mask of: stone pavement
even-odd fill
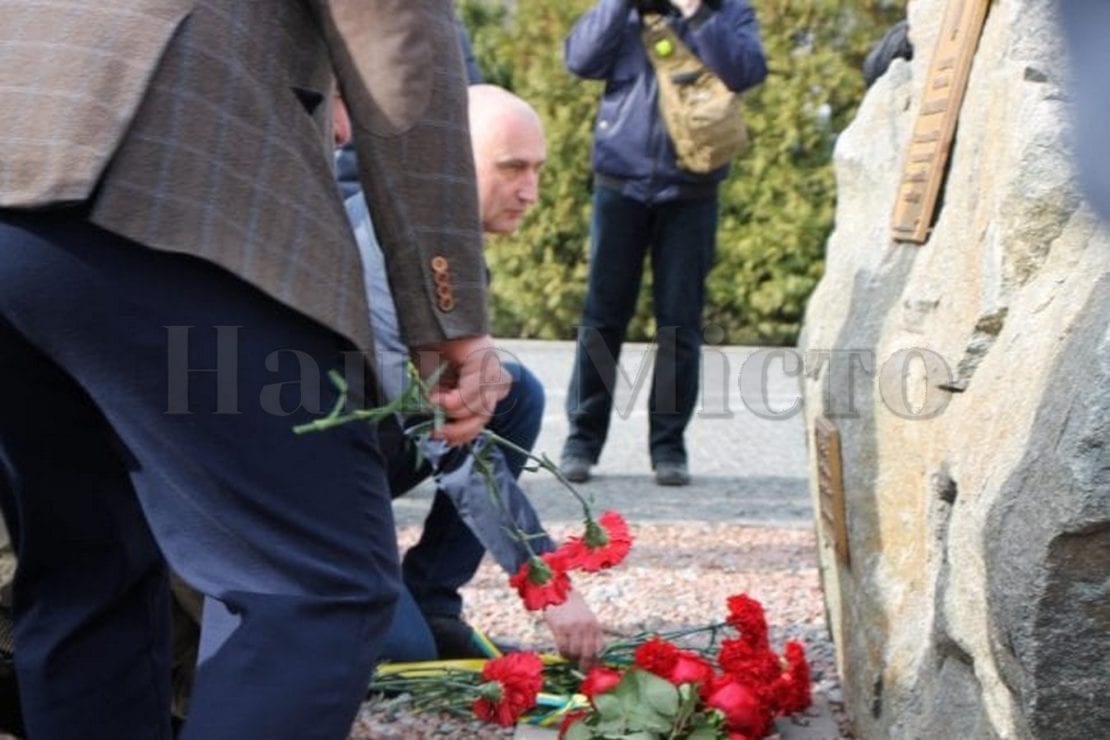
[[[579,487],[583,494],[594,497],[599,509],[616,508],[631,519],[646,521],[728,521],[778,527],[809,527],[813,524],[806,481],[807,467],[799,378],[786,375],[778,350],[743,347],[707,347],[703,353],[702,396],[686,437],[693,484],[679,489],[654,485],[648,452],[647,407],[652,352],[649,344],[626,345],[620,362],[626,377],[618,380],[618,394],[608,440],[592,479]],[[574,343],[525,340],[499,340],[499,346],[535,373],[546,388],[547,402],[543,428],[535,449],[557,461],[568,426],[564,408],[573,359]],[[577,504],[550,475],[525,473],[521,481],[546,523],[580,518]],[[417,524],[426,512],[432,488],[428,485],[394,503],[399,524]]]

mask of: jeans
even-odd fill
[[[653,277],[652,294],[653,310],[657,328],[655,361],[649,403],[649,444],[652,463],[686,463],[684,432],[696,404],[699,384],[702,311],[705,299],[705,279],[714,261],[717,220],[717,196],[649,204],[625,196],[610,188],[598,186],[594,192],[591,259],[585,308],[578,333],[574,368],[566,402],[570,430],[562,453],[596,462],[607,438],[621,347],[639,295],[645,256],[650,256]]]
[[[395,660],[431,659],[435,657],[435,649],[426,625],[419,615],[460,617],[462,609],[462,599],[458,589],[472,578],[486,550],[459,516],[454,505],[443,492],[437,490],[419,541],[407,552],[403,561],[403,579],[407,592],[402,594],[394,622],[386,639],[383,656]],[[509,393],[498,404],[487,428],[524,449],[531,450],[539,433],[544,409],[544,389],[532,372],[517,363],[505,362],[504,367],[513,380]],[[383,449],[390,460],[390,486],[395,497],[401,495],[431,474],[427,465],[417,467],[410,455],[391,455],[388,450],[404,443],[394,432],[383,432]],[[514,478],[518,477],[526,461],[521,453],[502,449],[508,469]]]
[[[0,500],[19,560],[14,586],[16,660],[28,737],[170,738],[168,565],[206,595],[198,670],[190,716],[181,737],[214,740],[263,737],[335,738],[347,735],[392,617],[401,581],[385,472],[374,429],[362,423],[299,437],[290,428],[317,415],[299,405],[300,362],[270,362],[293,347],[322,369],[341,368],[354,345],[229,274],[199,259],[147,249],[90,225],[72,212],[0,213]],[[185,356],[173,361],[171,330],[189,328]],[[320,399],[323,409],[336,403],[335,391],[324,384]],[[217,327],[235,332],[229,345],[220,341]],[[265,407],[270,397],[288,412]]]

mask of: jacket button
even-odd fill
[[[446,272],[448,268],[448,262],[446,258],[442,256],[436,256],[431,259],[431,266],[434,272],[441,274]]]

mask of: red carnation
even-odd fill
[[[533,557],[523,564],[516,574],[510,577],[510,585],[517,589],[524,602],[526,609],[534,611],[547,607],[564,603],[571,588],[569,579],[566,574],[566,566],[561,556],[557,552],[545,554],[539,557]]]
[[[620,671],[602,666],[594,666],[587,674],[581,683],[579,692],[591,699],[597,694],[608,692],[623,680],[623,675]]]
[[[584,695],[592,701],[595,695],[608,692],[617,686],[623,678],[623,674],[616,670],[601,666],[594,666],[587,674],[580,686],[579,692]]]
[[[727,600],[729,614],[727,621],[740,632],[741,639],[757,647],[768,647],[767,634],[768,630],[763,608],[759,602],[745,594],[731,596]]]
[[[676,685],[687,683],[701,686],[710,680],[713,676],[713,668],[709,662],[695,653],[687,651],[679,651],[669,674],[665,676],[670,682]]]
[[[718,663],[723,671],[750,685],[763,689],[768,688],[778,679],[783,669],[779,659],[768,647],[757,647],[742,639],[723,639],[718,656]]]
[[[778,710],[784,714],[788,714],[802,711],[809,707],[812,702],[811,693],[811,677],[803,646],[798,641],[788,641],[784,648],[784,657],[788,667],[779,677],[776,687]]]
[[[679,651],[676,646],[658,637],[654,637],[637,647],[634,656],[634,663],[643,669],[660,676],[668,676],[677,661]]]
[[[510,654],[487,662],[480,675],[484,682],[480,687],[480,695],[473,705],[474,714],[483,721],[493,722],[506,727],[513,726],[522,713],[535,706],[537,695],[543,684],[542,674],[543,664],[539,657],[533,653],[518,652]]]
[[[680,650],[676,646],[656,636],[637,647],[634,656],[635,664],[643,669],[666,679],[676,686],[685,683],[704,685],[713,675],[712,665],[699,655],[690,651]]]
[[[755,738],[763,737],[771,722],[771,715],[762,705],[754,691],[731,675],[714,677],[703,691],[703,700],[708,707],[718,710],[724,715],[727,728],[731,731],[738,731]]]
[[[605,511],[596,522],[591,518],[586,519],[586,528],[584,537],[570,537],[558,551],[565,557],[567,570],[576,568],[589,572],[594,572],[617,565],[627,556],[632,544],[632,538],[626,522],[620,514],[614,511]]]

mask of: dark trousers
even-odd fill
[[[717,197],[648,204],[622,195],[615,190],[598,185],[593,197],[592,244],[587,297],[577,340],[575,363],[566,402],[570,429],[563,453],[597,462],[609,429],[621,347],[638,298],[645,258],[650,256],[652,271],[652,303],[656,326],[656,353],[649,403],[649,442],[652,464],[686,461],[684,433],[696,404],[699,384],[702,311],[705,303],[705,279],[714,261],[717,220]]]
[[[407,551],[403,563],[404,590],[384,649],[386,656],[394,660],[414,660],[435,658],[435,649],[422,615],[459,617],[463,608],[459,589],[472,578],[480,565],[485,549],[461,518],[451,500],[441,492],[437,491],[418,542]],[[503,366],[513,381],[508,394],[496,406],[488,428],[523,449],[531,450],[539,434],[544,410],[544,390],[537,378],[526,368],[514,362],[505,362]],[[429,467],[415,465],[414,448],[393,432],[383,432],[383,449],[389,459],[390,485],[394,496],[401,495],[432,474]],[[503,448],[506,465],[513,478],[518,478],[527,459],[520,453]]]
[[[0,211],[0,499],[19,559],[14,589],[16,659],[27,731],[30,738],[169,738],[169,600],[166,565],[207,595],[199,669],[185,739],[338,738],[347,734],[392,615],[400,582],[385,470],[373,429],[359,424],[298,438],[290,430],[317,410],[300,407],[304,361],[325,371],[343,367],[350,343],[202,260],[149,250],[90,225],[71,213],[18,214]],[[171,361],[172,343],[187,337],[186,357]],[[322,387],[318,406],[331,407],[335,391]]]

